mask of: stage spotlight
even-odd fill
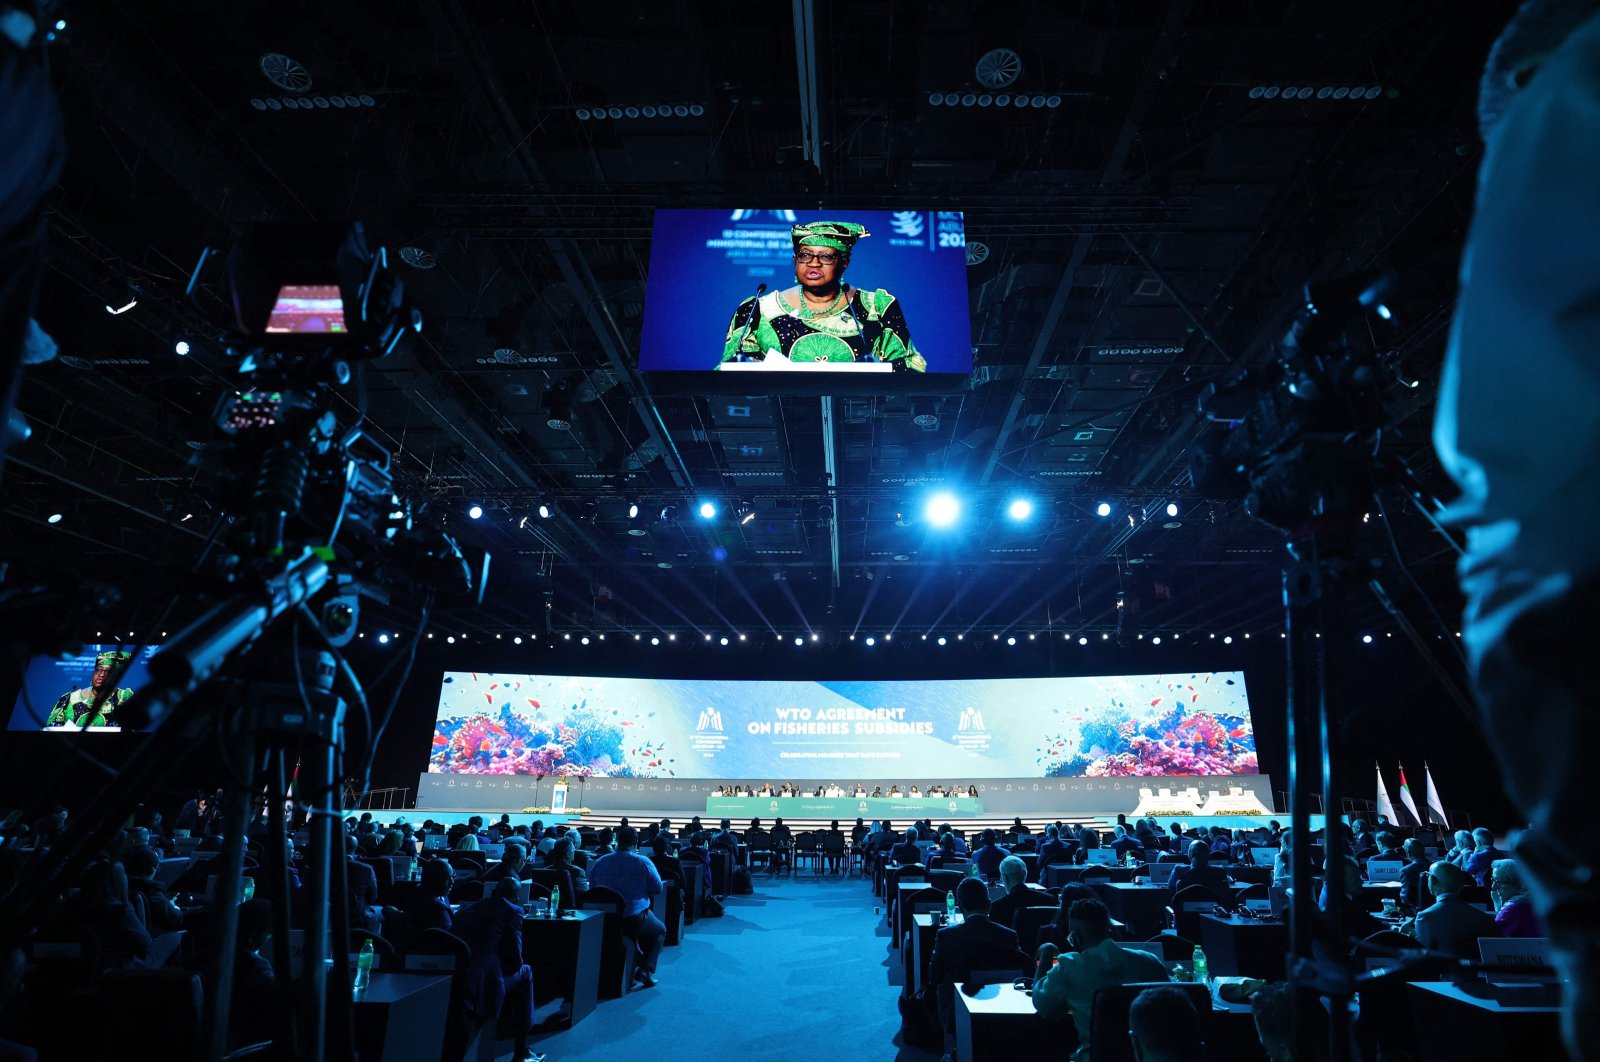
[[[521,645],[523,641],[522,636],[514,636],[513,641],[515,645]]]
[[[455,644],[456,640],[455,636],[447,636],[447,643],[451,644]]]
[[[816,633],[812,633],[810,636],[810,640],[814,642],[819,641],[820,636]]]
[[[378,635],[377,640],[380,644],[388,644],[389,640],[389,635],[386,633],[382,633]]]
[[[707,520],[715,519],[718,511],[716,505],[710,501],[703,501],[698,508],[698,513],[701,518]]]
[[[673,633],[669,633],[668,638],[669,641],[675,641],[676,637],[676,633],[674,631]]]
[[[937,645],[943,646],[947,644],[947,641],[945,637],[942,636],[937,639]]]
[[[590,644],[590,639],[587,635],[580,638],[581,644],[586,645]]]
[[[59,513],[54,513],[47,517],[47,523],[52,524],[58,524],[63,518],[63,514]]]
[[[738,635],[738,640],[742,641],[746,641],[746,636],[743,632]]]
[[[1102,501],[1096,507],[1096,514],[1101,517],[1108,517],[1112,511],[1111,503]]]
[[[876,643],[876,639],[872,636],[868,635],[865,640],[865,644],[869,647],[873,647]]]
[[[546,503],[542,503],[537,507],[536,512],[540,519],[549,519],[553,516],[554,510],[550,504]]]
[[[1017,643],[1016,637],[1012,636],[1007,638],[1007,644],[1010,646],[1015,646]]]
[[[1080,646],[1087,646],[1089,639],[1085,636],[1080,636],[1078,642]]]
[[[179,356],[187,356],[191,350],[191,346],[188,341],[180,339],[175,343],[174,348],[175,353]]]
[[[1012,500],[1008,505],[1007,514],[1013,521],[1023,521],[1028,519],[1033,511],[1033,505],[1030,499],[1018,497]]]
[[[651,646],[660,646],[660,641],[659,637],[652,637],[651,642]]]
[[[804,638],[797,636],[794,639],[794,644],[798,647],[802,647],[804,644]]]
[[[1174,518],[1178,516],[1179,508],[1175,502],[1169,502],[1166,507],[1166,513],[1169,518]]]
[[[640,511],[640,505],[635,501],[628,504],[627,509],[627,515],[630,520],[636,519]]]
[[[927,640],[928,636],[927,634],[923,634],[922,636],[921,634],[921,640]]]
[[[1153,645],[1157,645],[1161,644],[1162,638],[1158,635],[1152,637],[1151,641]]]
[[[1103,631],[1101,637],[1103,641],[1109,639],[1109,633]]]
[[[884,636],[884,640],[887,642],[892,640],[892,633],[886,633]]]
[[[1232,644],[1233,640],[1232,636],[1231,635],[1223,637],[1224,644]]]
[[[708,633],[704,635],[704,640],[708,642],[712,640],[712,635]]]
[[[1032,633],[1028,634],[1028,640],[1036,640],[1036,634]]]
[[[992,635],[992,640],[997,641],[999,640],[1000,634],[996,633]]]
[[[964,633],[959,633],[957,636],[957,640],[964,640]]]
[[[1362,642],[1365,644],[1369,644],[1374,640],[1370,634],[1366,634],[1362,636]]]
[[[721,646],[726,646],[729,644],[729,640],[725,635],[719,639]]]
[[[483,515],[483,510],[481,506],[474,504],[467,511],[468,518],[475,520],[480,519]]]
[[[933,527],[944,528],[952,526],[959,518],[961,506],[959,500],[949,492],[942,491],[930,496],[925,508],[925,516]]]

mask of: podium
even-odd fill
[[[785,359],[774,359],[760,362],[722,362],[717,367],[717,371],[728,372],[818,372],[864,374],[893,372],[893,365],[887,362],[796,362]]]

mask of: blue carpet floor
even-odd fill
[[[889,949],[888,931],[873,911],[879,902],[863,880],[813,879],[804,875],[792,880],[757,881],[754,895],[728,897],[726,916],[686,926],[682,945],[665,949],[658,969],[659,986],[604,1003],[574,1028],[538,1039],[534,1047],[555,1062],[703,1062],[715,1059],[937,1062],[939,1055],[898,1045],[899,956]]]

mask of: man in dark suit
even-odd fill
[[[1110,846],[1115,852],[1118,863],[1124,862],[1130,853],[1134,854],[1135,858],[1144,859],[1144,848],[1141,842],[1129,833],[1128,827],[1119,824],[1115,829],[1115,838]]]
[[[477,1021],[513,1028],[515,1039],[513,1058],[543,1062],[543,1056],[531,1052],[526,1038],[533,1025],[534,1007],[532,970],[523,961],[522,935],[523,911],[517,902],[516,883],[503,879],[489,898],[462,907],[454,918],[452,932],[467,944],[470,956],[463,1002],[468,1015]]]
[[[990,913],[990,920],[1000,926],[1011,927],[1017,911],[1025,907],[1054,907],[1057,901],[1050,893],[1028,888],[1026,884],[1027,865],[1017,856],[1008,856],[1000,862],[999,873],[1002,887],[1006,890],[1004,895],[992,902]]]
[[[915,826],[908,827],[903,841],[893,847],[890,851],[890,861],[902,865],[920,864],[923,860],[923,850],[918,846],[919,834]]]
[[[1009,850],[998,844],[998,836],[995,830],[991,828],[984,830],[980,836],[980,845],[973,853],[972,860],[981,876],[987,881],[997,878],[1000,863],[1010,854]]]
[[[507,879],[520,882],[525,856],[522,846],[514,843],[509,843],[505,846],[501,861],[482,876],[483,881],[493,883]]]
[[[1422,840],[1414,837],[1406,840],[1402,846],[1406,861],[1401,871],[1401,889],[1400,898],[1402,905],[1412,910],[1418,910],[1423,906],[1424,894],[1422,881],[1429,868]]]
[[[1050,865],[1064,865],[1073,863],[1077,844],[1062,840],[1059,826],[1051,825],[1046,828],[1044,841],[1039,850],[1037,865],[1040,869],[1040,879],[1044,881],[1044,868]]]
[[[1190,863],[1175,870],[1170,878],[1168,900],[1169,906],[1179,892],[1191,886],[1200,886],[1211,890],[1225,901],[1230,895],[1231,878],[1222,870],[1210,865],[1211,851],[1205,842],[1197,840],[1192,843],[1189,851]]]
[[[1479,954],[1477,941],[1479,937],[1498,937],[1499,929],[1491,915],[1470,905],[1459,896],[1460,891],[1471,880],[1463,870],[1445,861],[1432,864],[1427,881],[1437,901],[1416,915],[1416,933],[1418,941],[1430,950],[1444,951],[1464,959],[1477,959]]]
[[[1026,970],[1030,962],[1019,946],[1018,936],[1011,929],[994,923],[989,916],[990,904],[985,885],[977,879],[962,879],[955,890],[957,906],[965,919],[961,924],[940,929],[936,936],[929,973],[930,983],[936,986],[940,1016],[947,1031],[953,1028],[954,985],[971,979],[975,971],[1006,970]]]

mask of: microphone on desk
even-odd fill
[[[748,336],[759,314],[759,300],[766,292],[768,288],[767,284],[763,282],[758,285],[751,303],[751,308],[748,314],[745,326],[735,350],[740,352],[740,360],[761,360],[752,357],[748,357],[742,353],[742,344]]]

